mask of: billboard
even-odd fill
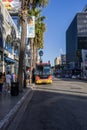
[[[27,23],[27,38],[34,38],[35,36],[35,16],[30,16],[29,18],[28,16]]]
[[[18,11],[20,9],[21,5],[21,1],[19,0],[1,0],[4,5],[8,11],[13,11],[11,12]]]

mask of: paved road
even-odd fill
[[[57,80],[54,80],[52,85],[37,85],[34,89],[33,97],[27,107],[25,112],[21,111],[17,117],[15,119],[11,125],[10,124],[9,130],[87,130],[87,84],[86,82],[82,82],[69,80],[61,80],[55,79]],[[21,115],[21,119],[20,117]]]

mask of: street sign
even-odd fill
[[[43,51],[41,51],[43,50],[39,51],[39,56],[43,56]]]

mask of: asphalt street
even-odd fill
[[[10,125],[8,129],[9,130],[87,130],[87,89],[87,82],[73,80],[63,79],[54,79],[53,84],[49,85],[51,84],[36,85],[33,90],[33,95],[31,100],[28,104],[25,111],[21,110],[20,111],[14,120]]]

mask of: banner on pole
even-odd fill
[[[34,38],[35,36],[35,16],[30,16],[29,18],[28,16],[27,23],[27,38]]]

